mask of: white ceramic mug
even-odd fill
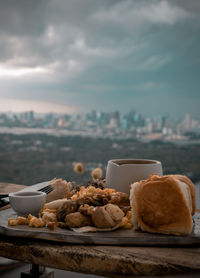
[[[162,166],[162,165],[160,161],[143,159],[115,159],[113,160],[109,160],[108,163],[106,173],[106,184],[108,187],[116,189],[116,191],[130,193],[130,184],[137,181],[145,179],[148,179],[152,174],[156,174],[160,176],[163,175]]]

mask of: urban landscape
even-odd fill
[[[0,118],[0,164],[1,170],[0,175],[0,179],[4,181],[29,185],[56,177],[60,177],[74,181],[79,184],[84,183],[91,179],[90,172],[96,167],[102,168],[105,177],[106,168],[108,160],[115,158],[142,158],[155,159],[162,162],[164,173],[169,174],[177,173],[184,174],[191,178],[194,182],[198,184],[200,180],[200,166],[199,164],[200,152],[199,146],[200,142],[200,123],[189,114],[178,120],[172,119],[166,116],[150,117],[145,117],[133,110],[128,113],[123,115],[117,111],[109,113],[98,112],[93,110],[89,113],[80,115],[46,114],[37,114],[32,111],[21,113],[1,113]],[[77,176],[73,170],[74,165],[80,161],[84,164],[84,171],[83,175]]]
[[[100,112],[93,109],[91,112],[83,114],[57,114],[55,113],[41,114],[31,111],[20,113],[15,113],[11,112],[5,113],[0,113],[0,133],[30,133],[45,133],[53,135],[79,135],[97,138],[127,139],[134,138],[146,142],[158,140],[165,142],[184,143],[188,144],[199,143],[200,135],[200,121],[192,118],[191,114],[187,113],[183,118],[176,119],[161,115],[150,117],[144,116],[134,110],[122,115],[119,111],[107,112]]]

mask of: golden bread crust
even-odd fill
[[[131,192],[131,196],[130,196],[134,218],[133,220],[133,224],[136,223],[135,230],[139,227],[144,231],[159,233],[170,234],[185,235],[191,233],[193,225],[191,212],[189,207],[185,196],[178,183],[177,177],[170,176],[163,176],[161,177],[155,176],[147,180],[142,181],[132,185],[131,186],[134,191],[135,192]]]
[[[180,181],[186,183],[188,185],[190,192],[192,200],[192,215],[194,215],[196,211],[196,204],[195,189],[194,185],[190,179],[186,176],[182,175],[172,175],[170,176],[174,177]]]

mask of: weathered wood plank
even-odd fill
[[[107,276],[108,277],[130,277],[140,275],[166,275],[178,273],[187,273],[195,271],[200,271],[200,248],[169,248],[147,247],[130,247],[108,246],[90,246],[63,244],[26,239],[3,237],[0,240],[0,255],[28,263],[33,263],[55,268],[71,271]]]

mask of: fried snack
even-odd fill
[[[64,222],[65,220],[66,215],[68,215],[70,213],[76,212],[78,208],[78,206],[77,202],[75,202],[71,200],[66,200],[66,202],[64,202],[62,206],[57,210],[56,216],[58,221]]]
[[[57,227],[62,228],[68,228],[67,224],[63,222],[57,222]]]
[[[105,189],[106,185],[106,180],[105,178],[102,178],[93,180],[88,181],[85,185],[84,183],[84,187],[87,187],[92,186],[96,188],[103,189]]]
[[[45,204],[44,206],[44,210],[48,209],[52,210],[56,210],[60,208],[67,200],[68,199],[57,199],[59,200],[55,200],[51,202]]]
[[[128,211],[126,215],[126,216],[123,217],[120,224],[120,228],[126,229],[130,229],[133,228],[132,215],[131,211]]]
[[[48,222],[47,225],[48,228],[52,230],[54,230],[57,226],[57,222]]]
[[[13,218],[9,218],[8,221],[8,225],[12,226],[16,226],[17,224],[17,220]]]
[[[85,205],[81,205],[78,210],[80,212],[85,215],[91,216],[93,211],[95,208],[92,206],[87,205],[89,204],[83,204]]]
[[[74,169],[75,172],[80,175],[84,173],[84,168],[83,163],[79,162],[75,164]]]
[[[126,217],[130,220],[132,221],[132,213],[130,209],[126,214]]]
[[[17,219],[17,224],[20,225],[24,225],[28,224],[28,221],[26,217],[24,217],[18,216]]]
[[[29,223],[34,216],[30,214],[29,214],[27,218],[28,223],[29,225]]]
[[[122,218],[121,222],[119,227],[122,228],[126,229],[127,223],[128,225],[128,218],[126,216]]]
[[[110,199],[109,203],[118,205],[120,207],[130,206],[130,204],[129,195],[127,193],[121,192],[116,192],[112,194],[111,197],[111,201]]]
[[[40,215],[43,216],[43,214],[48,213],[57,213],[57,209],[49,209],[45,208],[45,205],[41,211],[40,210]]]
[[[67,182],[67,181],[60,178],[61,179],[56,179],[56,178],[52,180],[51,180],[49,184],[54,188],[49,194],[47,194],[46,198],[46,202],[48,203],[55,200],[64,198],[65,195],[71,191],[72,187],[72,186],[71,182]]]
[[[29,227],[34,227],[38,228],[39,227],[44,227],[45,225],[45,224],[42,219],[43,218],[38,218],[34,216],[33,215],[30,219],[29,223]]]
[[[94,180],[97,180],[95,179],[99,180],[102,176],[103,172],[101,168],[96,168],[92,170],[91,175]]]
[[[95,195],[102,196],[102,198],[110,197],[115,191],[116,193],[115,189],[112,189],[108,188],[101,190],[103,189],[92,187],[94,186],[89,186],[86,188],[83,186],[81,186],[79,191],[74,194],[71,198],[72,201],[77,201],[75,200],[87,197],[93,197]]]
[[[32,227],[44,227],[45,225],[45,224],[42,219],[43,218],[38,218],[30,214],[29,214],[27,219],[28,223],[29,226]]]
[[[65,223],[66,223],[68,227],[75,228],[77,228],[85,226],[90,226],[91,224],[91,220],[89,216],[86,216],[82,214],[79,212],[74,212],[76,213],[71,213],[67,215],[66,214]]]
[[[45,212],[42,217],[43,222],[46,224],[48,224],[50,222],[56,222],[57,220],[57,218],[55,213],[51,213]]]
[[[64,198],[70,199],[71,197],[79,191],[81,187],[86,188],[90,187],[97,188],[101,189],[101,190],[105,189],[106,185],[106,180],[104,179],[98,179],[94,180],[91,180],[86,183],[83,185],[73,185],[73,189],[70,192],[66,194]]]

